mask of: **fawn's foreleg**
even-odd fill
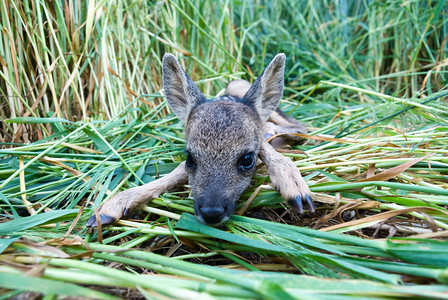
[[[311,212],[315,211],[311,197],[312,193],[300,173],[300,172],[290,159],[277,152],[269,143],[263,140],[261,146],[259,154],[259,158],[264,162],[267,167],[269,177],[274,186],[281,194],[284,199],[295,209],[301,214],[303,211],[303,202],[307,204]]]
[[[99,214],[99,219],[102,225],[112,224],[128,214],[135,209],[144,204],[151,199],[159,197],[160,194],[168,192],[178,186],[187,182],[188,178],[188,174],[185,170],[185,162],[183,162],[171,172],[163,177],[148,183],[142,186],[138,186],[118,193],[109,200],[101,205],[98,210]],[[86,226],[91,227],[97,227],[96,215],[93,215],[87,222]]]

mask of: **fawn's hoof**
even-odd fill
[[[301,214],[303,213],[303,203],[306,203],[311,213],[314,213],[315,211],[314,205],[310,196],[311,195],[305,194],[304,196],[300,195],[297,196],[288,200],[289,203],[293,209]]]
[[[101,213],[102,209],[100,207],[100,218],[101,226],[108,225],[110,225],[118,221],[120,218],[125,217],[130,213],[130,209],[129,208],[125,208],[121,217],[115,217],[105,214]],[[94,228],[98,227],[96,216],[94,213],[90,218],[86,224],[87,227],[91,227]]]
[[[100,218],[101,226],[108,225],[115,223],[117,220],[114,218],[110,216],[102,214],[100,214]],[[86,224],[87,227],[91,227],[94,228],[98,227],[96,216],[94,213],[90,218]]]

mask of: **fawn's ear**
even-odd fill
[[[205,101],[205,97],[191,79],[184,71],[175,57],[171,53],[166,53],[163,58],[163,84],[166,97],[168,104],[185,126],[188,119],[188,117],[192,109],[197,105]]]
[[[284,81],[285,55],[282,53],[276,55],[260,76],[256,80],[252,85],[243,98],[245,102],[256,110],[263,122],[267,120],[270,115],[277,107],[281,99],[283,91]]]

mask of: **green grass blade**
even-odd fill
[[[9,289],[15,289],[25,291],[33,291],[39,293],[69,296],[77,296],[92,299],[119,299],[119,298],[83,287],[68,283],[64,283],[54,280],[32,277],[19,274],[12,274],[0,273],[0,286]]]
[[[71,220],[75,218],[78,212],[78,209],[72,209],[68,210],[64,210],[52,211],[34,215],[33,216],[23,217],[0,224],[0,235],[8,235],[13,233],[18,232],[37,226],[46,224],[55,223]]]

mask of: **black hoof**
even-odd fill
[[[123,212],[123,218],[124,218],[128,217],[131,212],[132,211],[128,208],[125,208]]]
[[[303,199],[302,198],[300,195],[295,197],[296,198],[289,199],[289,203],[293,208],[295,210],[301,214],[303,214],[303,202],[307,203],[310,212],[313,213],[315,212],[315,209],[311,198],[307,193]]]
[[[100,215],[100,221],[102,226],[112,224],[116,221],[113,217],[106,215]],[[95,214],[91,216],[91,217],[86,224],[87,227],[91,227],[93,228],[97,227],[96,215]]]

